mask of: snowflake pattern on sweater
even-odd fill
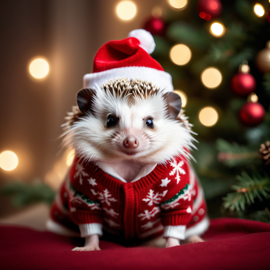
[[[107,174],[92,162],[85,163],[76,159],[75,160],[69,177],[61,190],[68,193],[68,200],[60,195],[62,204],[69,209],[70,221],[78,225],[95,223],[103,225],[103,229],[121,236],[127,239],[131,239],[136,238],[143,239],[156,236],[162,234],[164,226],[194,226],[204,218],[206,213],[206,208],[203,197],[197,196],[199,188],[196,177],[192,172],[187,161],[182,155],[169,161],[165,165],[159,164],[149,174],[134,182],[125,183]],[[54,205],[53,209],[57,209],[58,217],[60,212],[59,201],[58,206]],[[52,212],[52,216],[55,221],[60,222]],[[200,211],[200,215],[196,212]],[[63,225],[63,217],[61,222]]]
[[[110,206],[112,202],[116,202],[117,201],[114,197],[113,199],[112,196],[108,190],[109,189],[106,189],[101,192],[97,192],[93,189],[91,189],[91,193],[92,192],[94,196],[98,195],[98,199],[101,203],[105,203],[109,206]]]
[[[180,180],[180,176],[181,174],[185,175],[186,173],[186,171],[182,168],[181,167],[183,166],[184,162],[182,161],[178,162],[174,159],[170,164],[173,168],[173,169],[170,173],[169,175],[172,176],[172,175],[176,175],[175,179],[177,180],[177,185],[181,179]]]
[[[79,177],[79,182],[82,186],[83,182],[83,178],[81,178],[89,175],[85,172],[85,171],[84,167],[79,163],[77,163],[75,168],[76,172],[75,171],[74,177]]]

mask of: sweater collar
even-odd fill
[[[125,183],[127,183],[127,181],[118,174],[113,168],[110,163],[99,161],[96,164],[99,168],[109,175]],[[142,167],[138,174],[136,176],[132,181],[129,181],[132,183],[137,181],[149,174],[154,170],[157,164],[146,164],[146,165]]]
[[[123,188],[123,185],[133,185],[136,189],[140,190],[141,189],[147,188],[153,184],[158,181],[160,181],[161,178],[168,169],[167,165],[157,164],[148,174],[144,175],[145,174],[147,170],[143,170],[138,174],[136,178],[138,180],[131,182],[124,182],[121,180],[117,178],[106,172],[96,164],[95,164],[91,162],[89,163],[88,164],[88,169],[94,174],[93,176],[101,183],[102,183],[109,188],[117,190],[120,188]],[[140,175],[142,175],[141,178],[140,177],[139,179]],[[150,170],[150,166],[148,169]],[[109,172],[112,173],[112,171]]]

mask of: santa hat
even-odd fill
[[[127,39],[110,41],[103,45],[98,51],[94,59],[93,73],[85,75],[83,79],[84,88],[94,88],[97,86],[102,87],[103,84],[113,80],[121,78],[133,80],[141,79],[139,80],[150,82],[158,88],[167,92],[174,90],[170,74],[166,73],[160,64],[149,55],[155,50],[155,43],[153,37],[148,31],[142,29],[138,29],[130,32]]]

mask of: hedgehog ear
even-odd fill
[[[173,92],[168,92],[163,95],[163,97],[164,99],[167,104],[168,114],[170,119],[176,119],[181,110],[182,104],[181,97],[177,94]]]
[[[87,88],[80,90],[77,95],[77,103],[79,108],[82,113],[85,113],[90,112],[92,115],[93,113],[93,100],[96,93],[93,89]]]

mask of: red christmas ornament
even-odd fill
[[[270,8],[266,16],[267,21],[270,23]]]
[[[239,96],[245,96],[253,92],[255,92],[254,91],[256,87],[256,82],[254,78],[249,72],[249,66],[246,64],[244,64],[240,66],[239,71],[232,79],[231,82],[231,87],[234,92],[235,93]]]
[[[263,107],[260,103],[256,102],[247,102],[240,110],[239,115],[240,119],[245,125],[250,126],[256,126],[260,124],[263,120],[265,115],[265,111]]]
[[[165,33],[165,25],[164,21],[160,18],[152,17],[150,17],[145,23],[143,28],[148,31],[153,35],[164,35]]]
[[[220,0],[199,0],[197,7],[198,12],[200,17],[205,20],[208,21],[209,21],[216,18],[221,14],[222,10],[222,6],[220,2]]]

